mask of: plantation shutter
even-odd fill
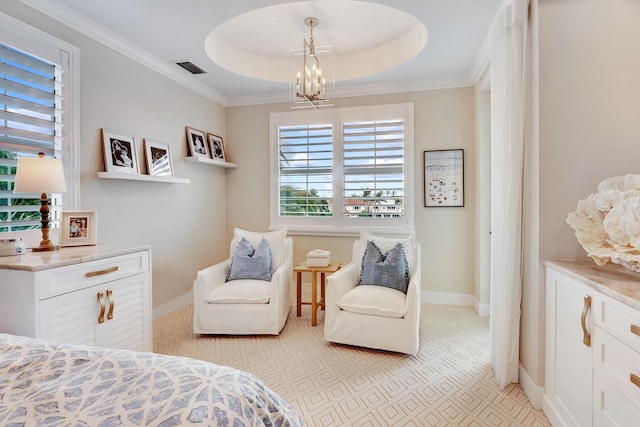
[[[0,43],[0,232],[15,231],[40,227],[39,194],[14,194],[13,190],[18,156],[36,156],[40,151],[47,157],[57,157],[61,156],[62,132],[62,69],[54,64],[44,61],[26,53]],[[62,208],[62,194],[51,194],[51,219],[59,218],[59,212]],[[55,221],[49,226],[56,227]]]
[[[333,126],[329,124],[289,126],[279,127],[279,216],[314,217],[328,217],[332,216],[333,182]]]
[[[378,120],[345,122],[343,126],[343,172],[345,217],[402,218],[404,214],[403,208],[405,191],[404,184],[404,134],[405,126],[403,118],[392,120]]]

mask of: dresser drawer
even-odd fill
[[[600,427],[626,427],[637,426],[640,418],[640,408],[630,402],[626,397],[599,374],[595,372],[593,389],[594,391],[593,400],[594,404],[593,413],[593,425]]]
[[[37,273],[36,284],[36,300],[42,300],[84,288],[149,271],[149,251],[143,251],[134,253],[87,262],[50,270],[44,270]]]
[[[628,306],[605,295],[601,295],[598,299],[597,306],[594,307],[594,322],[603,329],[634,349],[635,351],[640,352],[640,312]]]
[[[594,374],[599,374],[638,408],[640,408],[640,353],[635,351],[624,343],[608,333],[597,327],[594,332],[593,336],[594,360]]]

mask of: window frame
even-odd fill
[[[80,102],[80,79],[79,48],[74,46],[8,15],[0,11],[0,24],[4,28],[1,42],[51,63],[58,64],[64,71],[62,75],[63,107],[62,145],[61,150],[67,190],[62,196],[62,205],[64,210],[76,210],[80,205],[80,177],[79,142],[80,124],[79,120]],[[21,237],[28,241],[39,240],[41,236],[41,229],[13,232],[0,232],[0,239]]]
[[[405,235],[414,231],[414,212],[415,202],[414,179],[414,103],[393,104],[331,109],[282,112],[271,113],[270,120],[270,229],[286,228],[291,235],[299,235],[356,236],[363,230],[386,235]],[[344,204],[343,145],[343,125],[348,122],[363,120],[385,120],[391,118],[404,118],[403,165],[404,190],[403,199],[404,218],[343,218],[343,214],[329,217],[302,217],[280,216],[279,141],[279,127],[286,126],[325,124],[332,124],[334,129],[333,138],[333,212],[342,212]]]

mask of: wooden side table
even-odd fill
[[[312,319],[311,326],[317,326],[317,311],[319,307],[324,308],[325,290],[325,283],[326,275],[334,273],[341,268],[341,263],[336,261],[332,262],[327,267],[308,267],[306,260],[296,266],[294,269],[297,277],[297,316],[301,317],[301,305],[311,305]],[[312,279],[311,285],[312,287],[312,294],[310,302],[302,302],[302,273],[306,272],[311,273]],[[320,274],[321,296],[320,300],[317,299],[318,272]]]

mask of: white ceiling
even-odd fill
[[[411,20],[402,15],[411,15],[426,27],[428,38],[425,47],[414,57],[394,68],[368,76],[336,82],[336,95],[340,96],[465,86],[473,84],[472,68],[502,0],[370,0],[366,1],[340,0],[297,1],[281,0],[22,0],[28,4],[92,36],[100,32],[104,39],[129,45],[143,57],[168,64],[184,73],[181,79],[196,80],[195,85],[208,88],[225,106],[285,100],[288,95],[287,83],[247,77],[231,72],[211,60],[205,50],[205,41],[212,30],[225,30],[229,42],[239,49],[272,52],[282,51],[286,55],[292,49],[301,47],[303,37],[309,38],[309,29],[302,23],[305,17],[314,16],[320,19],[320,26],[313,31],[316,45],[334,44],[338,59],[341,48],[345,51],[347,45],[371,50],[408,30]],[[207,74],[192,76],[172,63],[186,59],[205,70]],[[398,9],[397,13],[384,13],[382,6]],[[383,63],[389,58],[383,55],[375,60]]]

